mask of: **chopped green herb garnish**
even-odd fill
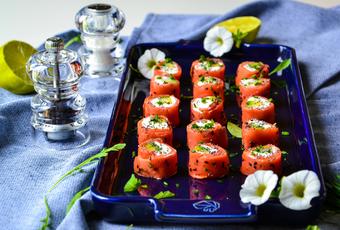
[[[132,151],[131,156],[132,154],[132,158],[134,158],[136,156],[136,152],[134,151]]]
[[[198,189],[194,189],[192,192],[194,193],[192,194],[198,195],[199,194],[199,190]]]
[[[166,59],[165,57],[165,63],[172,63],[173,62],[171,58],[167,57]]]
[[[308,225],[306,228],[306,230],[320,230],[320,228],[316,225]]]
[[[231,153],[230,152],[229,157],[232,158],[239,155],[239,153],[237,152],[233,152],[235,153]]]
[[[164,181],[163,180],[163,185],[166,186],[170,185],[167,183],[169,182]]]
[[[124,187],[124,192],[131,192],[136,191],[141,184],[141,180],[137,178],[136,178],[134,174],[132,174],[130,178],[127,182]]]
[[[148,187],[148,185],[146,184],[142,184],[140,187],[144,189],[147,189]]]
[[[250,67],[254,69],[259,70],[263,67],[263,63],[261,62],[254,62],[250,64],[248,64],[249,66]]]
[[[204,197],[204,199],[209,200],[213,199],[210,197],[212,196],[207,195]]]
[[[220,183],[224,183],[224,180],[222,179],[218,179],[217,182]]]
[[[176,188],[179,188],[181,186],[179,185],[181,184],[177,183],[175,184]]]
[[[227,124],[227,128],[231,135],[238,138],[242,138],[242,129],[238,126],[235,124],[231,122],[228,122]]]
[[[175,196],[175,193],[170,192],[172,191],[167,190],[167,191],[162,192],[164,191],[162,191],[155,195],[154,197],[155,199],[159,199],[170,198]]]
[[[287,131],[282,131],[281,134],[283,136],[289,136],[291,134]]]
[[[181,95],[181,99],[192,99],[193,97],[194,96],[189,96]]]
[[[201,130],[212,129],[214,127],[215,123],[213,120],[209,120],[207,121],[202,124],[200,122],[200,125],[197,124],[197,122],[192,125],[192,128],[195,129]]]

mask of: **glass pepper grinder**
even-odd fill
[[[76,14],[75,21],[77,27],[81,33],[81,39],[83,43],[78,52],[84,64],[84,70],[86,75],[93,77],[113,76],[118,77],[124,69],[125,62],[123,56],[123,50],[119,43],[119,33],[122,29],[125,23],[125,15],[115,6],[107,4],[92,4],[83,8]]]
[[[85,144],[89,141],[90,136],[86,126],[89,117],[85,113],[86,99],[79,94],[78,89],[80,78],[82,74],[82,67],[78,60],[77,53],[73,51],[64,49],[64,44],[63,40],[57,37],[51,37],[45,43],[45,50],[32,55],[28,61],[26,67],[28,73],[33,82],[37,94],[32,98],[31,107],[33,114],[31,118],[31,125],[35,128],[34,135],[40,147],[43,144],[42,139],[47,140],[48,148],[54,147],[57,149],[68,149],[78,147]]]

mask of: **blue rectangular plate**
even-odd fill
[[[186,96],[192,96],[192,86],[189,72],[191,63],[202,54],[207,55],[199,41],[182,41],[175,43],[160,43],[140,44],[133,47],[128,54],[127,67],[122,77],[117,103],[113,110],[104,146],[108,147],[120,142],[124,142],[128,145],[123,151],[111,153],[98,164],[91,188],[92,195],[96,210],[107,220],[119,222],[161,222],[194,223],[267,222],[291,224],[305,224],[317,217],[325,194],[325,189],[307,108],[300,74],[294,49],[281,45],[245,44],[239,49],[235,49],[222,57],[226,67],[226,82],[232,84],[238,64],[245,60],[260,61],[269,64],[272,69],[285,59],[291,58],[293,64],[281,74],[272,77],[272,84],[271,95],[276,106],[276,120],[280,129],[288,131],[290,135],[280,137],[280,148],[288,152],[287,158],[283,163],[283,176],[299,170],[307,169],[315,171],[319,176],[322,186],[320,192],[321,196],[312,200],[312,208],[305,211],[292,211],[282,206],[277,199],[271,199],[265,204],[258,207],[240,202],[239,194],[240,188],[245,178],[239,171],[241,160],[241,140],[229,137],[228,153],[239,153],[231,159],[232,169],[230,174],[222,180],[200,180],[189,178],[187,170],[188,151],[186,145],[186,134],[185,127],[190,121],[190,99],[182,99],[180,113],[181,125],[174,129],[174,147],[178,150],[179,162],[178,174],[166,180],[167,186],[161,181],[151,179],[141,178],[143,183],[148,185],[148,189],[144,189],[143,192],[124,193],[123,187],[133,172],[133,162],[132,151],[137,152],[137,143],[136,124],[143,114],[142,107],[144,99],[149,93],[149,80],[143,78],[128,66],[132,65],[136,69],[138,59],[146,49],[157,48],[161,50],[182,66],[183,74],[181,81],[181,93]],[[235,94],[231,92],[226,96],[225,105],[225,110],[228,120],[240,124],[240,110],[236,103]],[[174,198],[158,200],[151,197],[159,192],[169,190],[177,194]],[[211,196],[212,200],[203,200],[206,195]]]

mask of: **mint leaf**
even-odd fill
[[[90,188],[91,186],[87,187],[85,189],[81,190],[74,195],[74,196],[68,204],[66,210],[66,215],[67,215],[77,200],[82,197],[83,194],[87,192]]]
[[[154,197],[155,199],[159,199],[170,198],[175,196],[175,194],[168,190],[166,191],[162,191],[155,195]]]
[[[124,187],[124,192],[131,192],[136,191],[141,184],[141,180],[137,178],[136,178],[134,174],[132,174],[130,178],[127,182]]]
[[[47,191],[50,192],[62,181],[68,176],[72,175],[72,174],[81,170],[82,168],[83,167],[96,161],[107,156],[109,152],[115,151],[119,151],[125,148],[126,144],[124,143],[119,143],[109,148],[105,148],[100,151],[99,153],[92,156],[81,163],[66,173],[57,180],[57,182]]]
[[[231,122],[228,122],[227,124],[227,128],[231,135],[238,138],[242,138],[242,129],[238,126],[235,124]]]
[[[47,198],[48,197],[44,196],[44,200],[46,215],[42,220],[41,218],[41,221],[43,224],[40,229],[41,230],[45,230],[49,228],[51,224],[50,222],[51,212],[50,208],[48,204]]]
[[[274,70],[269,73],[269,77],[270,76],[280,71],[282,71],[287,68],[291,65],[291,59],[290,58],[283,61],[278,65],[276,66]]]

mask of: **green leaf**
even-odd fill
[[[231,122],[228,122],[227,124],[227,128],[231,135],[238,138],[242,138],[242,129],[237,125]]]
[[[85,189],[81,190],[74,195],[74,196],[68,204],[66,210],[66,215],[67,215],[77,200],[82,197],[83,194],[87,192],[90,188],[91,186],[87,187]]]
[[[80,34],[76,36],[69,40],[64,46],[64,48],[66,48],[72,44],[76,42],[81,43],[82,42],[81,39],[81,35]]]
[[[283,61],[277,66],[276,66],[274,70],[269,73],[269,77],[270,76],[280,71],[282,71],[287,68],[291,65],[291,59],[290,58]]]
[[[170,198],[175,196],[175,194],[168,190],[166,191],[162,191],[155,195],[154,197],[155,199],[159,199]]]
[[[306,230],[320,230],[320,228],[316,225],[308,225],[306,228]]]
[[[141,180],[137,178],[136,178],[134,174],[132,174],[130,178],[127,182],[124,187],[124,192],[131,192],[136,191],[141,184]]]
[[[49,228],[51,224],[50,222],[51,212],[50,208],[48,204],[47,198],[48,197],[44,196],[44,200],[46,215],[42,220],[41,218],[41,221],[43,224],[40,229],[41,230],[45,230]]]
[[[62,181],[67,177],[78,171],[82,169],[82,167],[83,167],[96,161],[107,156],[109,152],[115,151],[119,151],[125,148],[126,144],[124,143],[119,143],[109,148],[105,148],[100,151],[99,153],[92,156],[87,159],[69,171],[59,178],[55,184],[47,191],[50,192]]]

